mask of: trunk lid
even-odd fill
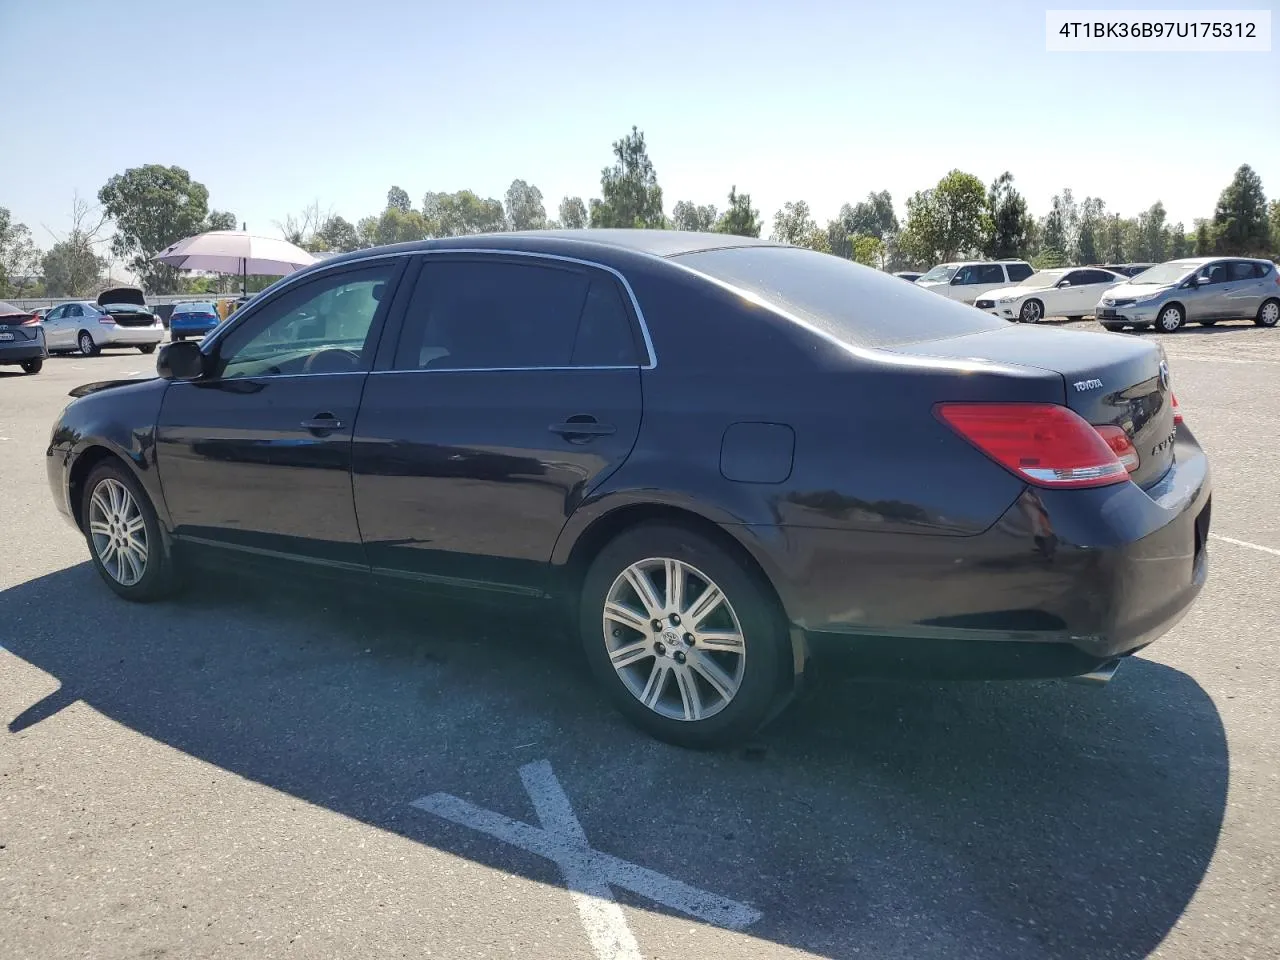
[[[1017,325],[1007,329],[977,333],[945,340],[920,342],[895,347],[893,352],[948,359],[980,359],[1056,372],[1063,378],[1063,403],[1094,426],[1113,425],[1125,430],[1139,457],[1139,466],[1129,476],[1142,487],[1149,487],[1161,478],[1172,464],[1174,426],[1171,389],[1167,362],[1162,348],[1138,336],[1086,332]]]
[[[145,309],[147,305],[143,291],[135,287],[119,287],[103,291],[97,298],[98,305],[104,307],[111,305],[127,305],[135,307],[141,307]]]

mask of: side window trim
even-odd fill
[[[424,264],[426,257],[455,254],[474,254],[537,258],[581,265],[610,273],[620,282],[629,302],[629,312],[639,324],[645,362],[638,365],[641,370],[655,370],[658,360],[647,322],[631,284],[623,273],[610,265],[591,260],[539,251],[526,251],[501,248],[467,247],[452,248],[444,247],[436,249],[414,250],[392,253],[378,253],[345,261],[333,267],[333,272],[357,268],[379,259],[412,258]],[[235,322],[223,324],[201,348],[212,351],[230,331],[287,292],[295,283],[306,282],[328,274],[329,269],[294,275],[284,280],[268,299],[252,301],[249,307],[237,311]],[[388,328],[394,325],[397,342],[403,323],[403,303],[393,302],[392,306],[400,308],[399,312],[389,311],[383,324],[374,361],[382,360],[382,346],[386,341]],[[399,271],[395,301],[404,287],[408,268]],[[416,372],[385,369],[375,362],[369,373]],[[539,367],[538,369],[591,369],[582,367],[551,368]],[[608,369],[635,369],[634,364],[628,366]]]
[[[633,290],[623,274],[610,266],[593,261],[547,253],[480,248],[458,249],[443,248],[434,250],[412,252],[413,263],[403,274],[392,313],[388,315],[382,338],[385,349],[381,348],[370,374],[491,373],[506,372],[608,370],[650,370],[656,368],[656,357],[646,323]],[[621,285],[622,300],[637,361],[630,364],[586,365],[582,364],[489,367],[464,367],[396,368],[395,360],[406,325],[408,302],[431,257],[442,257],[458,261],[473,261],[489,257],[544,260],[550,268],[569,266],[583,268],[589,279],[592,272],[597,271],[609,275],[610,281]],[[385,331],[394,321],[395,329],[391,336]],[[637,342],[637,325],[641,336]]]

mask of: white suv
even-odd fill
[[[983,294],[1001,287],[1016,284],[1033,274],[1035,270],[1024,260],[1004,260],[1000,261],[973,261],[951,262],[937,265],[918,279],[917,284],[943,296],[972,305],[977,298]]]

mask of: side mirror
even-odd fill
[[[1061,281],[1056,285],[1060,288],[1063,288],[1072,286],[1071,281],[1065,279]]]
[[[965,275],[961,274],[956,274],[950,281],[950,285],[961,285],[965,279]]]
[[[205,374],[205,356],[194,341],[180,340],[162,346],[158,354],[156,364],[158,377],[168,380],[195,380]]]
[[[1200,275],[1195,278],[1194,282],[1196,286],[1202,286],[1212,282],[1212,277]]]

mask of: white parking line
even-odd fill
[[[673,909],[715,925],[738,930],[758,921],[763,915],[750,906],[716,895],[621,859],[592,849],[565,793],[547,760],[523,765],[519,772],[542,825],[541,829],[479,807],[452,795],[437,793],[413,801],[411,805],[557,863],[560,867],[596,955],[604,960],[640,960],[642,955],[619,905],[613,899],[609,885],[621,887]]]
[[[1280,556],[1280,549],[1268,547],[1246,541],[1211,533],[1209,538],[1273,555]]]
[[[1176,362],[1185,361],[1196,361],[1233,364],[1260,365],[1280,365],[1280,361],[1253,359],[1227,358],[1205,355],[1175,354],[1170,354],[1170,359]]]

